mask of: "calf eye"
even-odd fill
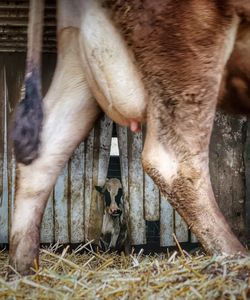
[[[106,206],[110,206],[111,202],[111,198],[110,194],[106,189],[104,193],[104,198]]]
[[[121,188],[120,187],[116,196],[115,195],[115,200],[118,205],[121,203],[121,199],[123,195],[123,192]]]

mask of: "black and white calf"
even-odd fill
[[[103,195],[104,203],[104,208],[103,223],[102,227],[100,243],[101,247],[105,250],[111,249],[118,250],[123,250],[126,252],[129,247],[128,238],[128,233],[127,218],[124,205],[124,201],[122,187],[120,180],[116,178],[108,179],[103,187],[96,186],[97,191]]]

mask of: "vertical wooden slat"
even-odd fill
[[[128,132],[126,127],[118,126],[119,125],[116,126],[118,141],[119,152],[120,158],[121,178],[123,189],[124,196],[128,201],[128,192],[129,194],[128,185],[128,175],[129,177],[128,170]]]
[[[175,243],[173,237],[174,227],[173,210],[172,206],[169,203],[166,198],[162,195],[161,194],[160,203],[160,245],[163,247],[175,245]]]
[[[128,149],[129,159],[128,163],[129,175],[129,192],[130,214],[131,242],[131,243],[135,245],[142,244],[146,244],[146,226],[144,218],[144,214],[143,191],[144,187],[143,182],[143,171],[141,163],[142,141],[142,134],[141,132],[134,134],[129,132]]]
[[[100,141],[100,145],[98,158],[98,168],[97,185],[103,186],[104,185],[106,180],[109,163],[110,157],[110,152],[112,136],[113,125],[113,121],[111,120],[106,116],[100,120],[100,135],[99,137]]]
[[[88,240],[88,233],[90,217],[90,211],[92,195],[93,181],[93,161],[94,153],[93,155],[94,139],[94,129],[92,129],[86,141],[85,172],[85,186],[84,193],[85,191],[84,198],[84,204],[85,210],[84,214],[85,214],[84,220],[85,219],[84,225],[85,235],[85,240]]]
[[[55,227],[55,241],[59,241],[61,243],[68,243],[69,241],[69,230],[68,208],[69,210],[68,203],[68,165],[66,165],[63,169],[57,180],[54,190],[54,203],[55,211],[54,209]]]
[[[85,149],[85,145],[83,141],[76,150],[71,158],[69,165],[70,169],[70,182],[69,180],[70,188],[70,229],[71,233],[70,235],[71,239],[71,243],[80,243],[84,241],[84,179],[85,163],[84,159]]]
[[[0,244],[6,242],[6,236],[5,238],[6,233],[4,227],[6,222],[4,218],[5,214],[6,216],[6,211],[4,211],[4,165],[5,143],[4,139],[5,131],[4,133],[5,121],[5,96],[4,98],[5,90],[5,78],[4,73],[5,71],[3,66],[1,66],[0,73]],[[8,215],[8,210],[7,213]]]
[[[174,224],[175,228],[174,229],[176,237],[179,242],[188,242],[189,237],[188,228],[187,224],[185,222],[179,214],[178,214],[176,210],[174,213],[175,220]]]
[[[8,243],[8,196],[9,192],[8,187],[8,153],[7,134],[8,112],[7,114],[8,106],[8,99],[6,79],[6,71],[3,67],[0,77],[0,88],[2,92],[0,96],[0,101],[2,102],[1,109],[2,120],[1,125],[2,142],[1,148],[4,150],[1,150],[2,156],[1,154],[2,166],[1,172],[2,174],[1,179],[2,193],[0,201],[0,243]]]
[[[245,209],[246,227],[245,231],[246,243],[249,244],[250,244],[250,120],[248,119],[246,126],[246,139],[244,153],[244,160],[245,168],[246,182],[245,180],[246,186],[246,196]]]
[[[160,193],[158,187],[154,183],[152,179],[144,172],[144,202],[145,220],[150,221],[159,221],[160,217]],[[143,141],[144,141],[146,134],[146,127],[144,126],[142,131],[143,133]]]
[[[131,240],[131,233],[129,215],[130,211],[129,196],[129,192],[128,179],[129,175],[128,170],[128,131],[126,127],[121,127],[123,126],[116,125],[116,129],[117,133],[118,143],[120,162],[121,175],[121,179],[123,190],[124,212],[124,216],[127,221],[128,235],[130,242]]]
[[[1,65],[0,74],[0,203],[2,206],[3,192],[3,166],[4,148],[4,117],[5,113],[4,106],[4,71],[2,66]],[[1,232],[1,228],[0,226],[0,230]],[[1,244],[1,240],[0,242]]]
[[[246,117],[229,116],[222,113],[217,113],[215,119],[214,128],[211,139],[210,150],[210,171],[213,188],[216,199],[223,213],[236,235],[240,238],[244,236],[245,216],[245,177],[243,157],[244,150]]]
[[[191,238],[190,242],[193,243],[198,243],[198,240],[196,236],[194,236],[196,235],[191,232]]]
[[[159,191],[158,187],[154,184],[153,180],[146,174],[144,172],[144,201],[145,215],[145,219],[148,221],[158,221],[160,217],[159,198]]]
[[[11,187],[9,195],[9,233],[10,231],[10,224],[13,216],[14,208],[14,204],[16,188],[16,162],[14,153],[12,151],[11,160],[11,164],[10,162],[9,167],[11,170],[11,181],[9,184],[9,188],[11,185]]]
[[[51,192],[51,194],[48,200],[44,214],[42,223],[41,228],[41,243],[53,243],[54,241],[54,209],[53,192]]]
[[[88,233],[88,239],[98,242],[100,237],[102,224],[103,212],[104,207],[103,198],[100,193],[96,191],[95,186],[103,186],[105,183],[107,177],[110,154],[110,149],[111,145],[113,122],[105,115],[100,121],[100,123],[96,125],[95,130],[94,152],[93,177],[92,196],[91,200],[90,215]]]

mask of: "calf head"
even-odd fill
[[[104,197],[105,207],[106,212],[112,217],[115,218],[121,216],[122,212],[122,194],[123,196],[122,190],[122,186],[120,180],[116,178],[110,178],[112,179],[108,179],[103,187],[97,186],[96,185],[96,190],[101,193]]]

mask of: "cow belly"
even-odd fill
[[[84,66],[91,89],[99,104],[108,116],[121,125],[127,125],[133,128],[136,122],[142,122],[144,117],[146,106],[146,94],[138,71],[134,63],[133,56],[128,49],[119,33],[113,25],[103,9],[94,1],[86,1],[81,26],[80,41],[81,53]]]

